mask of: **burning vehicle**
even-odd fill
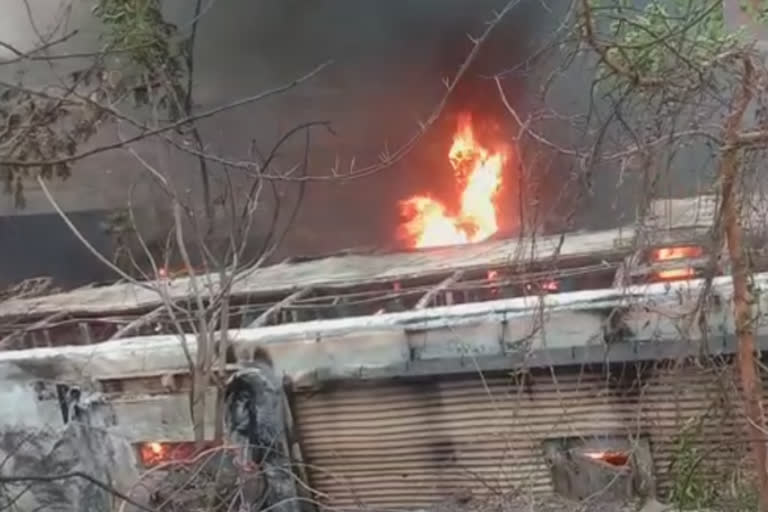
[[[727,360],[737,347],[729,303],[733,288],[728,276],[714,276],[710,284],[699,271],[714,260],[699,242],[712,220],[713,200],[704,196],[651,207],[646,226],[527,239],[488,240],[456,246],[440,244],[399,253],[345,254],[253,269],[234,284],[224,394],[227,448],[214,439],[218,386],[211,384],[205,443],[195,442],[189,407],[192,381],[186,356],[196,356],[196,337],[189,331],[182,343],[162,311],[160,298],[150,290],[127,282],[2,303],[0,316],[9,327],[0,361],[3,449],[9,451],[8,433],[45,427],[58,432],[88,424],[109,435],[98,443],[117,458],[109,465],[134,468],[112,480],[131,500],[141,500],[135,483],[169,465],[181,466],[217,449],[228,456],[216,458],[217,468],[257,503],[265,496],[259,483],[248,484],[250,474],[270,474],[274,503],[291,503],[285,510],[308,509],[316,502],[343,509],[424,507],[460,492],[482,500],[488,493],[506,495],[521,489],[585,500],[612,481],[606,500],[667,494],[673,478],[680,430],[696,423],[711,435],[694,442],[711,444],[712,436],[736,436],[742,416],[716,410],[724,403],[716,376],[727,375],[727,365],[665,365],[705,352]],[[478,214],[464,210],[454,218],[445,209],[438,218],[440,229],[409,230],[418,245],[429,245],[447,233],[448,239],[470,241],[483,225]],[[717,300],[706,302],[705,324],[686,321],[706,286]],[[180,276],[164,283],[171,300],[190,296],[188,277]],[[122,324],[151,314],[150,320],[124,338],[112,339]],[[714,466],[734,467],[738,452],[712,452]],[[757,322],[757,340],[763,351],[768,345],[764,315]],[[663,209],[667,233],[650,227]],[[755,290],[768,289],[768,275],[755,275]],[[270,460],[261,450],[264,444],[281,445]],[[474,162],[484,169],[493,153],[480,153]],[[68,469],[91,474],[104,468]]]

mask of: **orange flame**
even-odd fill
[[[451,215],[442,203],[427,196],[421,195],[414,196],[401,202],[401,212],[407,220],[403,227],[405,238],[415,247],[428,247],[472,243],[487,239],[498,230],[495,200],[502,183],[502,171],[507,159],[506,148],[500,151],[492,152],[478,143],[475,137],[470,116],[466,114],[459,118],[458,130],[448,154],[449,160],[454,170],[457,181],[462,190],[460,198],[460,209],[457,215]]]
[[[599,452],[585,452],[583,455],[593,460],[598,460],[614,466],[627,466],[629,463],[629,454],[622,452],[603,451]]]
[[[666,261],[693,258],[700,258],[703,254],[703,248],[699,246],[676,246],[672,247],[667,247],[659,248],[653,251],[651,257],[655,261]]]
[[[670,281],[671,280],[682,280],[694,278],[696,276],[696,272],[694,268],[688,267],[683,268],[671,269],[664,270],[660,270],[655,273],[657,279],[662,280]]]

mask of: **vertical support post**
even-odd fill
[[[53,345],[49,329],[45,328],[47,329],[43,329],[43,334],[45,341],[47,347],[52,347]]]
[[[86,345],[91,345],[93,343],[89,325],[85,322],[78,322],[78,326],[83,340]]]

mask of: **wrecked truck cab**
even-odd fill
[[[140,471],[133,444],[110,431],[113,420],[108,403],[102,395],[64,384],[49,384],[42,381],[8,379],[6,374],[0,393],[0,478],[3,486],[0,495],[0,509],[24,511],[29,510],[71,510],[96,511],[111,510],[117,497],[125,492],[139,479]],[[125,510],[131,512],[141,510],[141,493],[136,493],[136,498],[125,503]]]
[[[146,403],[147,396],[95,391],[102,387],[98,378],[83,376],[83,387],[76,385],[65,374],[59,382],[35,378],[28,370],[55,366],[57,361],[69,358],[44,353],[42,358],[27,358],[23,352],[14,352],[11,361],[4,361],[0,352],[0,373],[13,377],[0,392],[0,401],[6,414],[0,416],[0,507],[16,510],[79,510],[100,512],[113,509],[118,502],[124,511],[186,509],[200,502],[200,489],[207,489],[218,506],[236,506],[245,500],[248,507],[256,503],[276,511],[292,512],[297,510],[295,483],[284,437],[284,400],[282,382],[268,365],[255,362],[231,372],[225,391],[225,426],[223,440],[198,442],[184,433],[172,440],[174,431],[187,431],[188,417],[170,426],[162,416],[146,417],[147,410],[133,414],[127,402]],[[157,438],[150,436],[140,422],[156,422]],[[155,396],[168,404],[169,395]]]
[[[219,440],[166,442],[160,441],[148,441],[135,443],[146,471],[140,478],[144,487],[152,489],[147,502],[154,507],[170,506],[175,510],[184,510],[198,506],[201,496],[207,496],[208,504],[213,509],[257,510],[266,508],[280,512],[295,512],[299,510],[296,485],[289,455],[284,422],[284,400],[282,383],[268,364],[255,362],[232,373],[225,386],[223,406],[225,413],[223,438]]]

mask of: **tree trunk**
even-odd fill
[[[191,408],[191,415],[193,426],[194,439],[199,449],[205,440],[205,423],[206,401],[206,393],[208,386],[205,372],[200,367],[196,367],[192,379],[192,388],[191,397],[192,401]]]
[[[761,399],[762,389],[761,380],[756,368],[755,353],[756,352],[752,310],[753,298],[749,289],[749,271],[744,252],[742,227],[735,183],[727,183],[738,178],[730,175],[738,166],[736,154],[732,155],[726,154],[723,159],[723,171],[729,171],[723,178],[723,203],[724,227],[732,269],[734,313],[734,321],[738,343],[738,358],[743,397],[748,424],[747,428],[755,461],[761,501],[761,511],[768,512],[768,453],[766,448],[765,421]],[[726,192],[730,197],[726,198]]]
[[[746,58],[742,90],[735,99],[735,103],[725,127],[726,148],[723,152],[719,172],[721,180],[721,201],[723,226],[732,268],[734,322],[738,343],[738,362],[747,422],[747,430],[755,463],[755,469],[760,499],[760,510],[768,512],[768,456],[765,423],[761,397],[762,387],[755,359],[755,334],[752,311],[753,299],[749,287],[749,271],[743,239],[741,178],[737,140],[740,125],[751,99],[752,81],[752,65]]]
[[[203,301],[202,288],[198,283],[198,279],[191,261],[184,238],[184,227],[182,219],[182,205],[174,199],[173,208],[175,233],[179,252],[184,262],[189,277],[189,281],[196,307],[193,313],[198,329],[196,340],[196,360],[190,369],[192,373],[192,388],[190,394],[190,410],[195,440],[199,449],[203,447],[205,439],[205,427],[206,395],[210,382],[212,342],[213,338],[212,329],[209,330],[206,315],[207,310]]]

